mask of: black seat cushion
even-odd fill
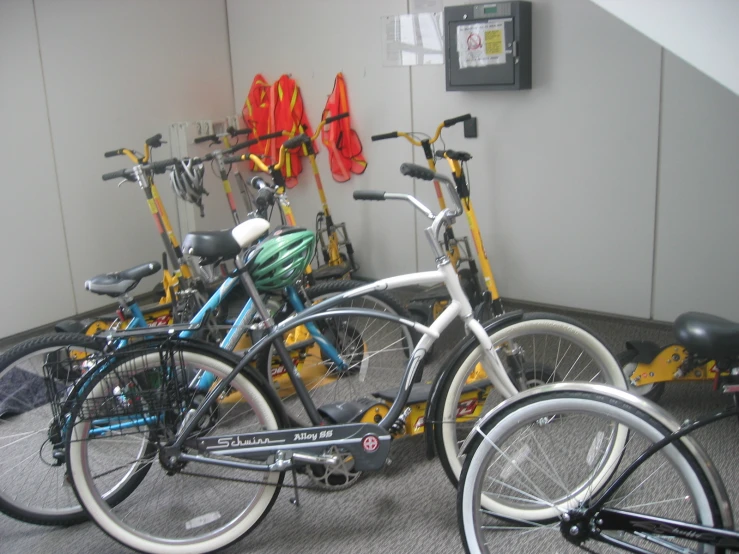
[[[187,234],[183,242],[183,248],[185,252],[190,255],[207,258],[219,258],[230,259],[236,257],[242,249],[234,238],[230,229],[225,231],[203,232],[194,232]]]
[[[723,318],[709,314],[694,312],[689,312],[679,316],[675,321],[674,328],[678,342],[694,354],[713,359],[722,359],[739,356],[739,324]]]
[[[101,295],[107,295],[113,297],[117,297],[132,290],[137,286],[141,279],[147,276],[156,274],[161,268],[161,263],[154,261],[143,264],[118,272],[99,275],[90,279],[85,282],[85,288],[91,292]]]
[[[154,261],[146,263],[118,272],[118,275],[123,279],[131,279],[139,281],[145,277],[158,273],[161,269],[161,263]]]

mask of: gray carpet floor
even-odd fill
[[[456,493],[446,478],[438,460],[426,460],[422,438],[407,438],[393,442],[390,464],[381,471],[364,478],[352,488],[339,492],[300,491],[300,507],[295,507],[289,500],[295,495],[291,489],[283,488],[273,509],[257,529],[226,551],[230,553],[345,552],[449,553],[462,551],[456,520]],[[116,543],[90,523],[70,528],[46,528],[24,524],[0,515],[0,553],[107,553],[130,552],[126,548]],[[734,419],[723,421],[695,434],[717,465],[733,501],[739,498],[739,476],[735,468],[739,447],[736,439],[737,423]],[[574,316],[602,336],[614,351],[621,351],[627,339],[652,340],[663,345],[672,339],[670,326],[578,313]],[[682,420],[711,412],[727,404],[731,399],[712,391],[709,384],[674,384],[668,386],[661,404]],[[435,361],[442,357],[440,353],[454,346],[462,335],[457,327],[439,342]],[[557,542],[541,545],[541,552],[557,552]],[[520,306],[509,302],[508,310]]]

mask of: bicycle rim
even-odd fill
[[[389,403],[382,398],[388,390],[397,390],[412,348],[407,327],[397,322],[365,315],[336,315],[329,311],[313,322],[315,327],[335,349],[345,364],[344,368],[316,341],[306,326],[299,326],[285,335],[285,342],[300,376],[319,412],[328,420],[337,423],[356,421],[379,422],[386,413]],[[270,373],[273,385],[293,420],[302,425],[311,425],[310,421],[281,360],[271,346],[260,364]],[[371,309],[379,305],[370,298],[348,299],[340,305],[340,309],[358,307]]]
[[[481,428],[466,460],[459,491],[458,514],[464,542],[469,552],[490,552],[502,546],[528,551],[545,549],[560,552],[581,551],[577,545],[565,541],[562,530],[572,536],[571,525],[562,523],[561,514],[578,508],[595,496],[648,447],[669,432],[649,415],[622,402],[589,394],[560,391],[539,399],[530,398],[513,404]],[[683,443],[666,447],[638,468],[605,506],[623,510],[707,525],[722,526],[718,505],[699,463]],[[666,539],[646,532],[639,536],[622,532],[604,531],[606,535],[650,552],[673,552],[677,549],[700,552],[713,551],[682,539]],[[589,539],[583,546],[594,552],[614,551],[614,547]],[[614,439],[616,428],[629,428],[628,440],[618,445]],[[598,524],[596,518],[577,528],[581,533]]]
[[[530,314],[526,320],[510,324],[490,335],[500,361],[509,376],[522,370],[527,387],[556,382],[579,381],[608,384],[626,390],[626,382],[616,360],[608,349],[592,334],[572,323]],[[448,384],[440,398],[434,425],[437,448],[443,466],[452,483],[456,485],[464,460],[458,457],[460,445],[478,420],[505,399],[489,382],[482,363],[482,348],[478,346],[470,351],[457,368],[450,373]]]
[[[211,372],[219,379],[231,372],[231,365],[211,356],[179,346],[173,361],[163,364],[159,353],[147,353],[127,358],[96,378],[73,413],[73,427],[68,437],[69,467],[80,501],[103,530],[117,540],[136,550],[161,553],[202,553],[221,548],[238,539],[255,527],[270,509],[276,497],[283,474],[252,471],[191,462],[183,466],[167,467],[162,448],[173,436],[182,415],[195,406],[202,397],[186,392],[188,377],[199,370]],[[223,395],[215,409],[199,422],[196,431],[200,436],[229,436],[239,433],[278,428],[277,419],[269,403],[254,384],[242,374],[233,379],[228,395]],[[143,484],[117,506],[110,506],[101,495],[108,482],[132,467],[140,468],[148,463],[149,471]],[[157,436],[156,454],[147,460],[140,460],[133,445],[142,437]],[[102,422],[125,425],[137,416],[136,426],[112,430],[96,436]],[[166,405],[156,406],[162,397],[162,389],[168,392]],[[172,390],[179,390],[176,402],[169,400]]]

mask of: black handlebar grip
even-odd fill
[[[224,164],[229,164],[238,163],[242,161],[244,161],[241,156],[228,156],[223,159]]]
[[[334,116],[332,116],[325,119],[325,123],[328,124],[332,122],[340,120],[349,117],[349,112],[345,112]]]
[[[472,118],[471,114],[467,114],[460,116],[446,120],[443,123],[444,127],[449,127],[461,122],[468,120]]]
[[[285,149],[292,149],[311,142],[311,138],[304,134],[300,134],[289,139],[284,142]]]
[[[218,137],[214,134],[210,134],[212,135],[208,135],[195,138],[193,142],[195,144],[199,144],[205,142],[219,142],[219,141]]]
[[[109,151],[104,153],[104,157],[108,158],[113,157],[124,154],[123,153],[123,149],[116,149],[118,150]]]
[[[434,180],[435,176],[435,172],[428,168],[418,165],[410,163],[403,163],[400,168],[400,171],[403,175],[423,180],[430,181]]]
[[[177,157],[168,159],[148,164],[148,168],[155,173],[160,174],[166,170],[168,166],[174,165],[178,161]]]
[[[162,135],[163,134],[159,133],[147,139],[146,139],[145,143],[149,146],[155,148],[160,147],[162,143]]]
[[[105,181],[115,179],[124,178],[130,180],[130,169],[123,169],[114,172],[103,174],[102,179]]]
[[[386,191],[370,190],[359,190],[354,192],[352,197],[356,200],[364,200],[381,201],[385,200]]]
[[[376,141],[394,138],[398,138],[398,133],[397,131],[395,132],[388,133],[372,136],[371,139],[372,141]]]
[[[246,148],[253,145],[249,143],[252,141],[246,141],[248,142],[241,143],[234,146],[229,149],[225,150],[224,153],[233,153]]]
[[[279,132],[272,133],[260,136],[256,139],[254,139],[258,141],[257,142],[266,140],[274,138],[278,138],[283,136],[283,132],[279,130]]]
[[[238,135],[246,135],[250,134],[252,130],[247,128],[248,129],[237,129],[234,127],[228,127],[227,129],[227,133],[228,133],[233,137],[234,137]]]

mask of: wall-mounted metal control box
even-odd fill
[[[531,88],[532,49],[531,20],[531,1],[512,1],[447,7],[444,9],[446,82],[446,91],[498,90],[518,90]]]

